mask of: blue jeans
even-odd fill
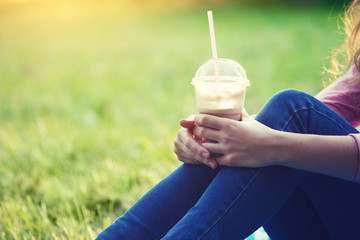
[[[274,166],[259,168],[220,167],[215,170],[203,165],[191,165],[183,164],[149,191],[121,217],[102,232],[97,239],[132,239],[136,240],[155,239],[227,239],[244,239],[262,225],[271,239],[305,239],[309,240],[314,239],[360,239],[360,185],[328,176],[298,170],[280,166]],[[275,94],[257,115],[257,120],[276,130],[307,134],[332,135],[346,135],[359,132],[340,116],[328,107],[310,95],[294,90],[286,90]]]

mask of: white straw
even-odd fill
[[[212,49],[212,53],[215,66],[214,67],[216,81],[219,82],[220,79],[218,61],[216,45],[214,27],[212,11],[208,11],[207,14],[208,14],[208,18],[210,33],[211,43]]]

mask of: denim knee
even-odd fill
[[[304,106],[309,106],[309,98],[313,98],[312,96],[304,92],[298,90],[292,89],[288,89],[280,91],[279,92],[272,96],[268,103],[275,106],[271,106],[274,107],[284,108],[288,108],[290,107],[291,109],[296,108],[300,108]]]
[[[286,89],[288,90],[283,90],[275,94],[265,105],[257,115],[256,120],[270,127],[275,129],[282,130],[282,123],[288,118],[293,115],[295,111],[304,107],[311,107],[312,103],[309,100],[312,96],[306,93],[297,90],[291,89]]]

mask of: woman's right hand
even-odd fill
[[[197,141],[193,132],[193,129],[195,125],[194,116],[187,117],[189,118],[179,120],[182,128],[179,131],[174,141],[174,151],[180,161],[186,164],[204,164],[214,169],[218,166],[215,160],[210,158],[210,152],[204,147],[200,143],[200,141]]]

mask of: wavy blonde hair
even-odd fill
[[[354,65],[356,69],[360,72],[360,51],[359,46],[360,40],[359,36],[360,26],[360,0],[355,0],[345,9],[344,16],[340,18],[343,25],[342,27],[338,26],[339,28],[343,28],[345,36],[345,40],[343,44],[340,48],[335,51],[331,58],[331,67],[327,71],[331,73],[333,79],[345,73],[349,69],[351,65]],[[360,76],[354,77],[354,81],[360,81]]]

